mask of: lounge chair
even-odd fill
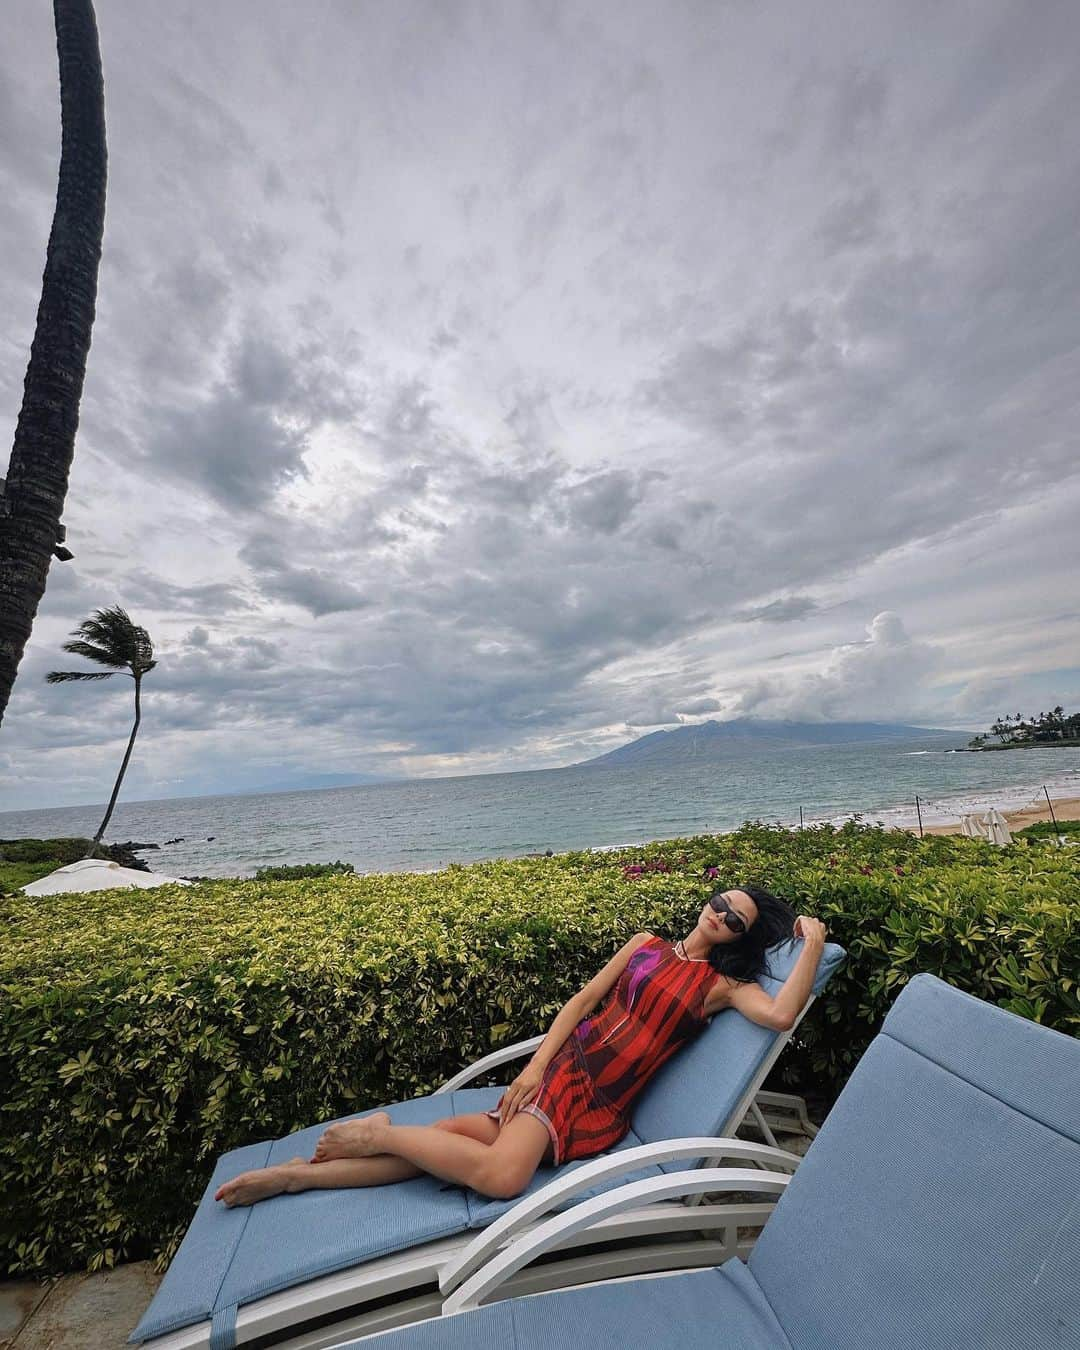
[[[690,1273],[626,1279],[476,1305],[505,1294],[514,1276],[577,1230],[676,1187],[725,1189],[730,1169],[701,1169],[625,1186],[558,1215],[507,1246],[454,1291],[439,1318],[337,1345],[342,1350],[474,1350],[480,1347],[615,1350],[676,1345],[683,1350],[1075,1350],[1080,1337],[1080,1042],[960,992],[932,976],[918,975],[904,989],[845,1087],[748,1257]]]
[[[331,1319],[347,1334],[395,1326],[442,1307],[437,1281],[448,1260],[463,1251],[469,1230],[484,1229],[551,1181],[597,1163],[593,1160],[539,1169],[528,1190],[515,1200],[495,1200],[425,1175],[387,1187],[308,1191],[230,1210],[212,1198],[219,1184],[240,1172],[311,1152],[328,1121],[287,1137],[234,1150],[220,1157],[190,1227],[160,1287],[130,1340],[152,1342],[155,1350],[227,1350],[250,1343],[317,1346],[331,1341],[314,1327]],[[748,1180],[791,1174],[800,1159],[777,1148],[773,1128],[813,1134],[801,1099],[758,1090],[791,1034],[770,1031],[731,1011],[714,1017],[709,1027],[656,1074],[635,1106],[630,1134],[604,1158],[613,1171],[592,1179],[561,1202],[571,1206],[631,1178],[660,1177],[693,1159],[724,1157],[745,1163]],[[711,1255],[694,1259],[665,1248],[656,1259],[697,1265],[749,1247],[739,1228],[761,1228],[779,1189],[771,1179],[757,1186],[765,1201],[731,1208],[677,1203],[666,1219],[660,1205],[623,1219],[609,1237],[614,1242],[681,1225],[706,1236]],[[430,1095],[386,1107],[395,1123],[426,1124],[447,1116],[477,1112],[495,1105],[501,1088],[467,1088],[464,1083],[518,1056],[532,1054],[542,1036],[486,1057]],[[774,978],[761,981],[773,993],[792,968],[802,944],[791,942],[769,952]],[[843,959],[843,949],[827,943],[808,1008]],[[733,1135],[746,1118],[766,1141],[726,1140],[718,1155],[719,1137]],[[670,1141],[689,1139],[672,1153]]]

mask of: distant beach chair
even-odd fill
[[[332,1344],[324,1328],[321,1339],[304,1340],[304,1329],[332,1321],[341,1338],[394,1326],[439,1312],[443,1297],[435,1287],[447,1264],[469,1245],[468,1231],[491,1228],[496,1246],[510,1240],[533,1215],[532,1198],[556,1177],[559,1207],[577,1206],[631,1178],[660,1180],[692,1158],[740,1162],[741,1190],[768,1197],[752,1204],[699,1203],[701,1194],[669,1205],[645,1204],[600,1236],[606,1248],[578,1258],[577,1266],[600,1275],[635,1269],[685,1269],[746,1252],[767,1217],[800,1158],[777,1148],[774,1130],[814,1137],[802,1098],[759,1089],[793,1032],[770,1031],[728,1009],[660,1069],[634,1104],[629,1135],[605,1156],[539,1169],[530,1187],[513,1201],[494,1200],[427,1175],[382,1187],[308,1191],[231,1209],[213,1200],[218,1185],[243,1171],[310,1154],[329,1121],[284,1138],[235,1149],[219,1159],[186,1236],[130,1341],[151,1341],[156,1350],[224,1350],[273,1337],[294,1347]],[[474,1078],[536,1050],[542,1035],[483,1058],[431,1095],[385,1107],[396,1124],[429,1124],[444,1117],[483,1111],[495,1105],[502,1089],[465,1087]],[[768,953],[774,976],[759,981],[774,994],[789,974],[803,944],[785,943]],[[844,949],[827,943],[806,1010],[844,959]],[[759,1131],[766,1143],[730,1137],[745,1124]],[[656,1239],[649,1247],[636,1244],[644,1236]]]
[[[553,1218],[503,1250],[448,1298],[440,1318],[339,1345],[337,1350],[535,1350],[577,1350],[581,1345],[721,1350],[1075,1350],[1080,1344],[1080,1123],[1076,1111],[1080,1042],[971,997],[928,975],[916,975],[904,989],[849,1080],[748,1257],[690,1273],[611,1281],[477,1306],[486,1299],[503,1297],[507,1279],[574,1233],[580,1241],[589,1223],[609,1223],[650,1196],[729,1186],[731,1168],[689,1171],[626,1186]]]

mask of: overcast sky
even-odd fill
[[[55,563],[0,734],[0,809],[105,800],[131,728],[131,680],[46,686],[47,670],[89,668],[60,646],[94,609],[119,603],[152,634],[160,664],[146,679],[142,729],[123,792],[128,800],[250,788],[329,775],[426,776],[565,765],[678,721],[751,714],[981,728],[1000,713],[1080,705],[1076,524],[1080,518],[1080,10],[1044,0],[836,3],[447,0],[98,0],[111,166],[99,301],[65,519],[74,562]],[[59,129],[55,44],[46,0],[7,0],[0,84],[0,421],[11,444],[55,195]]]

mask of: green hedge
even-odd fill
[[[329,863],[314,863],[294,865],[285,865],[262,868],[257,870],[254,877],[255,881],[276,880],[293,880],[349,873],[356,871],[351,863],[337,861]]]
[[[1080,820],[1064,819],[1056,822],[1048,821],[1038,822],[1015,832],[1014,837],[1035,839],[1054,838],[1058,835],[1080,835]]]
[[[51,863],[55,866],[67,865],[85,857],[92,841],[81,837],[65,837],[46,839],[23,837],[0,840],[0,861],[40,864]],[[106,846],[99,844],[99,850],[104,850]]]
[[[219,1153],[243,1143],[423,1092],[499,1044],[536,1034],[630,934],[643,928],[674,938],[687,931],[714,882],[766,884],[823,919],[850,956],[780,1062],[780,1078],[823,1106],[833,1099],[903,983],[920,969],[1073,1035],[1080,1031],[1080,867],[1069,851],[1038,844],[1000,850],[973,840],[913,836],[851,826],[794,833],[755,825],[730,835],[675,841],[642,849],[457,866],[430,875],[336,876],[294,881],[214,881],[192,887],[0,900],[4,940],[0,966],[0,1266],[17,1275],[95,1268],[174,1250]]]

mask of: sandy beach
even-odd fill
[[[1008,810],[1001,812],[1012,832],[1036,823],[1051,820],[1050,812],[1044,800],[1041,806],[1032,805],[1018,810]],[[1053,799],[1054,813],[1058,821],[1080,819],[1080,798],[1068,798]],[[961,823],[959,819],[954,823],[926,825],[923,834],[949,835],[961,833]],[[919,833],[917,823],[903,827],[912,832]],[[984,812],[977,812],[980,817]]]

